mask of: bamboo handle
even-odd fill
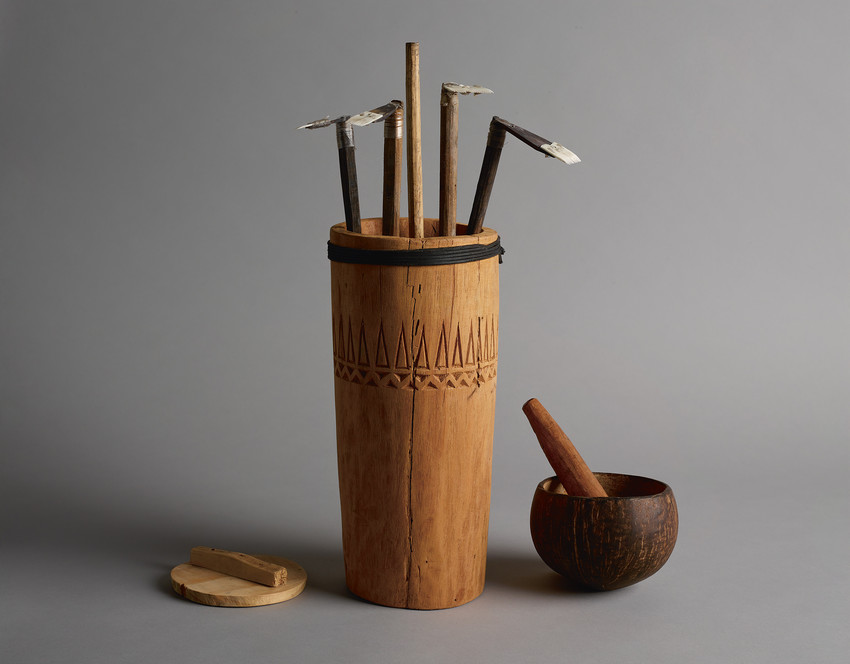
[[[487,145],[467,227],[467,234],[475,234],[481,232],[500,158],[506,135],[506,129],[500,124],[491,121],[488,137]]]
[[[200,546],[192,548],[190,555],[190,564],[271,587],[281,586],[287,579],[287,569],[282,566],[267,562],[246,554],[242,553]]]
[[[591,497],[606,497],[607,494],[562,429],[537,399],[532,398],[523,405],[522,409],[529,421],[547,458],[564,488],[571,495]]]
[[[406,108],[408,160],[407,164],[408,180],[408,214],[413,237],[424,238],[423,196],[422,185],[420,94],[419,52],[419,42],[406,43]]]
[[[448,93],[444,89],[441,94],[440,154],[440,191],[439,212],[440,236],[454,236],[456,232],[457,184],[458,140],[459,98],[457,94]]]

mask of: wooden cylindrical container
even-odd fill
[[[349,590],[364,599],[387,606],[421,609],[447,608],[467,603],[483,592],[490,497],[498,338],[498,274],[501,250],[497,233],[490,229],[469,237],[460,223],[455,237],[434,237],[438,220],[425,219],[426,238],[380,236],[381,219],[362,219],[362,234],[347,231],[343,223],[331,227],[330,243],[337,447],[346,580]]]

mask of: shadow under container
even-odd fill
[[[348,232],[343,223],[331,227],[330,242],[335,400],[339,481],[346,580],[348,588],[361,598],[381,605],[414,609],[437,609],[458,606],[477,597],[483,591],[489,516],[498,341],[498,274],[501,251],[498,235],[491,228],[467,237],[464,225],[458,224],[456,237],[436,237],[437,219],[426,219],[426,238],[381,236],[381,219],[362,219],[362,233]]]

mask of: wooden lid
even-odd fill
[[[194,602],[214,606],[237,607],[262,606],[282,602],[293,598],[300,594],[306,585],[307,574],[305,570],[295,562],[281,557],[265,555],[254,555],[257,559],[287,567],[287,578],[285,583],[276,587],[270,587],[190,564],[184,563],[173,568],[171,572],[172,586],[176,593]]]

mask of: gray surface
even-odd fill
[[[421,661],[750,662],[839,662],[850,645],[847,571],[850,367],[850,211],[848,9],[847,3],[711,2],[526,2],[334,3],[302,2],[7,2],[0,4],[0,354],[2,546],[0,645],[9,662]],[[421,41],[426,214],[437,211],[438,88],[443,79],[487,85],[497,94],[462,103],[459,217],[469,209],[490,116],[497,114],[573,148],[584,162],[568,169],[517,144],[507,144],[486,223],[500,231],[508,251],[502,270],[500,357],[488,585],[481,598],[459,609],[427,613],[387,609],[357,601],[344,591],[334,446],[327,226],[343,218],[332,132],[294,131],[317,116],[358,112],[403,94],[403,42]],[[639,586],[608,594],[570,593],[535,555],[526,522],[533,488],[549,471],[519,408],[532,395],[549,406],[595,469],[655,476],[673,486],[682,516],[679,543],[665,569]],[[306,566],[311,580],[303,596],[281,606],[240,611],[200,607],[171,595],[166,574],[197,543],[285,555]],[[356,132],[364,214],[379,214],[380,128]]]

